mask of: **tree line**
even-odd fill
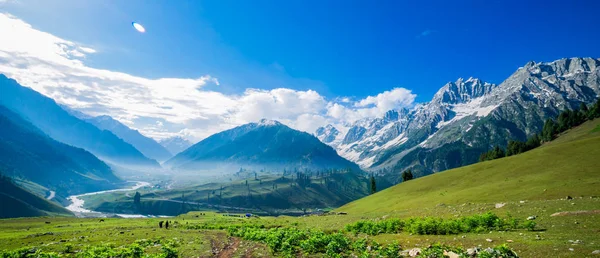
[[[568,109],[560,112],[556,120],[552,119],[547,119],[544,124],[542,132],[529,137],[526,141],[510,140],[507,145],[506,150],[497,145],[491,150],[481,154],[479,160],[480,162],[490,160],[506,157],[522,153],[538,147],[543,143],[554,140],[559,134],[564,132],[585,122],[596,118],[600,118],[600,98],[590,109],[585,103],[581,103],[578,110],[572,110]]]

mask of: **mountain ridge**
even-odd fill
[[[90,190],[103,190],[112,188],[114,184],[122,182],[114,174],[109,166],[84,149],[74,147],[54,140],[33,125],[0,104],[0,154],[0,170],[7,176],[22,178],[37,183],[55,191],[62,196],[84,192]]]
[[[221,163],[225,162],[230,164],[274,168],[351,168],[359,170],[355,164],[337,155],[334,149],[326,145],[310,134],[292,129],[276,121],[263,119],[259,122],[242,125],[210,136],[180,153],[165,163],[167,166],[183,168],[194,168],[193,163]]]
[[[160,167],[157,162],[146,157],[134,147],[131,144],[127,143],[109,131],[99,129],[93,125],[70,114],[53,100],[27,87],[21,85],[14,80],[8,78],[4,75],[0,73],[0,88],[4,94],[0,94],[0,103],[27,120],[52,138],[58,141],[85,149],[91,152],[98,157],[112,163],[140,165],[154,167]]]
[[[487,83],[475,78],[461,79],[445,84],[433,97],[431,101],[415,107],[408,112],[405,120],[385,121],[385,117],[360,120],[351,125],[341,144],[327,142],[334,147],[340,155],[358,163],[363,168],[371,171],[397,175],[406,168],[416,167],[419,175],[423,175],[475,162],[477,158],[469,158],[474,153],[483,152],[495,145],[505,146],[509,139],[523,140],[527,137],[540,131],[545,119],[554,117],[563,109],[577,109],[582,102],[589,104],[596,100],[600,91],[600,59],[588,58],[564,58],[550,62],[530,62],[516,71],[500,84]],[[436,155],[446,161],[436,164],[436,161],[426,160],[427,153]],[[450,154],[459,161],[453,164],[443,164],[451,159]]]
[[[159,140],[158,143],[160,144],[171,153],[172,153],[173,156],[183,151],[193,145],[193,143],[180,136],[175,136],[171,137]]]
[[[145,136],[136,130],[132,129],[111,117],[107,115],[103,115],[99,116],[93,117],[84,120],[103,130],[108,130],[126,142],[132,145],[137,149],[145,156],[160,162],[167,160],[173,156],[170,152],[152,138]]]

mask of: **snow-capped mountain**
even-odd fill
[[[318,139],[327,144],[331,146],[337,146],[343,141],[345,133],[344,132],[339,130],[335,127],[332,125],[326,125],[328,126],[318,128],[315,133],[315,135]]]
[[[340,155],[359,164],[364,169],[386,173],[397,174],[410,166],[421,174],[426,174],[476,162],[480,153],[486,151],[493,145],[505,145],[509,139],[524,139],[540,131],[545,119],[555,117],[561,110],[578,108],[580,103],[590,103],[596,100],[600,93],[600,59],[588,58],[569,58],[547,63],[529,62],[499,85],[485,82],[475,78],[461,79],[446,84],[435,94],[430,102],[417,106],[410,110],[390,111],[380,118],[370,118],[357,121],[351,126],[339,145],[327,140],[332,137],[318,137],[324,142],[335,148]],[[333,126],[317,129],[316,134],[335,131]]]
[[[185,150],[191,146],[193,145],[193,143],[179,136],[173,136],[175,137],[166,138],[159,141],[159,144],[166,148],[169,152],[175,155]]]

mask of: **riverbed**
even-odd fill
[[[137,214],[116,214],[100,212],[90,210],[83,208],[84,204],[84,200],[80,199],[80,197],[107,193],[133,191],[143,187],[146,187],[152,185],[148,182],[136,181],[136,185],[132,187],[128,188],[116,189],[101,191],[69,196],[67,199],[72,203],[65,208],[74,213],[78,217],[105,217],[116,216],[124,218],[134,218],[153,217],[157,217],[157,216]]]

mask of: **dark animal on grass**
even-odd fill
[[[51,222],[47,221],[46,220],[45,224],[51,224]]]
[[[162,228],[162,226],[164,222],[165,221],[159,221],[159,228]]]
[[[104,222],[105,220],[104,219],[100,219],[99,222]]]
[[[169,225],[169,221],[167,221],[165,225],[165,228],[168,229]]]

